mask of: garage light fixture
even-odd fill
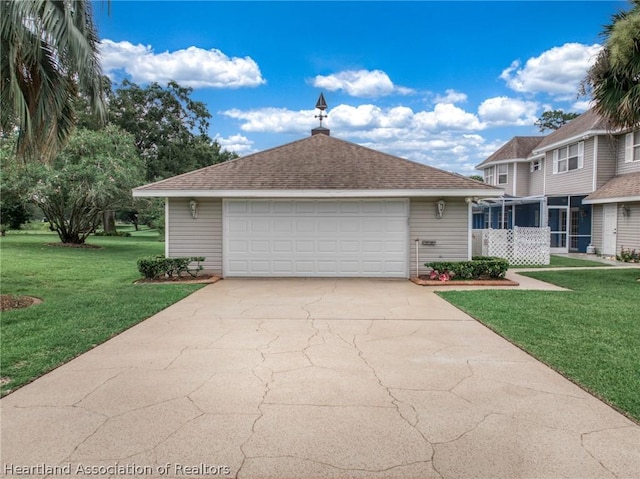
[[[445,209],[446,204],[444,200],[440,199],[436,204],[436,217],[437,219],[441,219],[443,217]]]
[[[197,219],[198,213],[198,203],[196,200],[192,199],[189,202],[189,207],[191,215],[193,219]]]

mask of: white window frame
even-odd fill
[[[497,165],[496,171],[497,183],[499,185],[504,185],[508,183],[508,177],[509,165],[507,164],[500,164],[502,165]]]
[[[530,166],[530,172],[539,171],[542,169],[541,161],[542,160],[539,159],[531,161]]]
[[[625,163],[628,163],[636,161],[640,161],[640,130],[636,130],[636,131],[625,134],[625,155],[624,159]]]
[[[495,185],[494,180],[494,167],[492,166],[484,169],[484,180],[485,184],[491,185]]]
[[[553,174],[560,174],[584,168],[584,141],[571,144],[553,151]],[[571,167],[573,162],[572,160],[575,160],[574,167]]]

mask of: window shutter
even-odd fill
[[[553,174],[557,174],[558,172],[558,162],[559,152],[556,148],[553,153]]]
[[[582,141],[578,143],[578,169],[582,169],[584,166],[584,141]]]
[[[532,162],[534,161],[530,162],[530,172],[533,172],[534,170],[534,162]]]
[[[625,163],[632,162],[633,160],[633,132],[631,132],[626,134],[625,139],[625,152],[624,159]]]

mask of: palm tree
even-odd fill
[[[637,127],[640,123],[640,0],[631,0],[632,8],[628,11],[615,14],[612,18],[612,24],[605,26],[603,33],[606,41],[594,64],[589,71],[583,85],[583,90],[591,92],[594,102],[594,109],[608,121],[610,127],[624,129]]]
[[[49,161],[58,150],[64,145],[74,126],[74,102],[79,94],[85,95],[95,112],[104,119],[105,109],[101,88],[102,74],[97,50],[98,40],[89,0],[1,0],[0,5],[1,14],[0,33],[1,38],[0,55],[0,98],[1,102],[0,127],[3,134],[16,130],[19,132],[18,152],[25,161]]]

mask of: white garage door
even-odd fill
[[[409,203],[408,199],[368,200],[231,200],[224,201],[223,256],[224,260],[224,275],[229,276],[253,276],[276,277],[293,276],[312,277],[408,277],[408,221]]]

